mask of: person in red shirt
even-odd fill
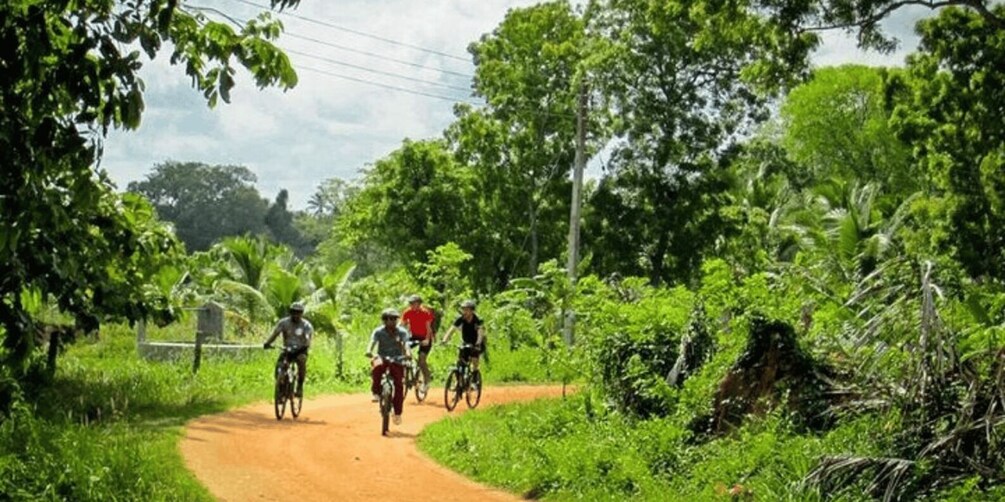
[[[409,332],[413,341],[418,342],[419,352],[418,364],[423,376],[422,388],[424,393],[427,389],[431,377],[427,362],[428,355],[435,337],[433,326],[435,315],[433,311],[423,306],[421,297],[413,294],[409,299],[409,308],[405,310],[401,318],[401,323]]]

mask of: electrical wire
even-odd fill
[[[470,93],[471,89],[413,77],[396,73],[379,70],[338,60],[304,52],[292,49],[284,48],[285,52],[340,66],[351,68],[362,71],[405,80],[422,84]]]
[[[369,80],[342,74],[311,67],[301,66],[297,66],[296,69],[302,70],[333,77],[383,88],[396,91],[449,101],[456,103],[468,104],[474,106],[483,106],[477,103],[452,97],[425,92],[398,86],[386,84]]]
[[[357,49],[350,47],[307,36],[302,35],[287,31],[284,31],[283,36],[310,42],[349,52],[417,68],[433,70],[445,74],[468,79],[474,78],[474,75],[445,69],[428,66],[413,62],[394,58],[375,53]]]
[[[265,11],[275,12],[281,15],[287,16],[292,18],[367,38],[436,55],[443,57],[470,63],[470,58],[444,52],[396,40],[350,28],[344,26],[321,20],[311,18],[293,13],[285,10],[273,11],[269,5],[262,4],[248,0],[232,0],[232,1],[259,8]]]

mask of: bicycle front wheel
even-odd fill
[[[380,410],[382,419],[381,434],[386,436],[389,430],[389,425],[390,415],[393,407],[392,400],[393,391],[389,392],[385,389],[381,396],[380,405]]]
[[[275,416],[277,420],[281,420],[284,415],[286,406],[287,396],[285,375],[277,375],[274,393],[274,406]]]
[[[444,394],[445,406],[448,411],[452,411],[456,406],[460,399],[462,393],[461,382],[461,374],[455,368],[447,376]]]
[[[294,419],[298,417],[302,408],[302,395],[298,396],[296,393],[298,367],[295,362],[289,371],[288,386],[288,392],[291,414]]]
[[[465,390],[465,397],[468,407],[473,409],[479,404],[482,390],[481,379],[480,372],[472,372],[467,388]]]
[[[425,377],[419,370],[418,375],[416,379],[415,388],[415,393],[416,399],[418,403],[422,403],[427,396],[428,392],[428,382],[426,382]]]

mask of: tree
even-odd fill
[[[915,159],[931,177],[938,192],[943,195],[948,206],[949,218],[932,237],[945,249],[951,251],[972,276],[1005,281],[1005,186],[1005,123],[1002,118],[1005,95],[1005,70],[1000,63],[1005,60],[1005,27],[998,20],[1005,18],[1005,7],[999,4],[986,12],[975,9],[945,9],[938,17],[920,22],[918,28],[922,38],[919,52],[909,57],[906,74],[891,79],[890,85],[895,104],[893,119],[894,129],[905,142],[912,146]]]
[[[444,142],[435,140],[419,141],[405,140],[401,147],[377,162],[365,172],[360,193],[350,199],[331,239],[338,240],[340,245],[353,249],[365,248],[373,244],[386,251],[400,264],[420,263],[424,260],[427,252],[453,239],[474,240],[483,238],[478,224],[473,187],[473,176],[470,170],[457,164]]]
[[[143,181],[129,183],[128,190],[146,196],[153,204],[162,218],[173,223],[178,236],[190,251],[204,251],[223,237],[247,234],[259,234],[266,230],[267,201],[261,197],[254,185],[258,178],[246,167],[224,165],[212,166],[200,163],[166,162],[155,166]]]
[[[502,230],[507,240],[526,241],[528,275],[535,275],[541,257],[556,258],[564,247],[563,216],[568,214],[568,177],[564,175],[572,165],[575,141],[575,116],[587,45],[585,22],[566,1],[554,1],[508,11],[503,21],[492,31],[470,46],[476,67],[474,91],[488,102],[488,111],[474,120],[459,120],[452,135],[458,143],[463,158],[474,161],[468,149],[488,146],[498,150],[498,155],[482,155],[472,164],[478,171],[485,218],[507,222]],[[483,133],[478,127],[493,127],[499,144],[471,141],[460,136]],[[477,113],[467,109],[461,109],[462,113]]]
[[[137,203],[133,197],[116,197],[106,176],[92,169],[100,155],[102,141],[109,128],[138,128],[143,109],[143,83],[136,74],[142,65],[139,50],[124,53],[122,47],[139,47],[152,59],[170,41],[173,63],[181,64],[211,105],[221,98],[228,101],[236,63],[250,69],[259,85],[293,86],[297,80],[289,61],[270,41],[279,34],[279,26],[264,16],[237,30],[180,6],[176,0],[141,2],[98,0],[86,2],[39,2],[32,0],[12,0],[0,3],[0,131],[0,162],[5,168],[0,183],[0,260],[6,268],[0,282],[0,322],[4,330],[4,363],[20,368],[31,349],[32,320],[21,303],[22,292],[33,290],[55,299],[62,309],[74,315],[119,314],[132,321],[149,315],[151,305],[136,293],[145,277],[143,254],[170,250],[170,240],[150,234],[149,218],[137,216]],[[105,298],[106,285],[130,286]],[[273,6],[293,6],[298,0],[273,0]]]
[[[358,187],[354,182],[335,177],[324,180],[318,187],[307,203],[309,212],[314,216],[321,218],[337,218],[343,211],[349,199],[358,192]]]
[[[886,107],[884,80],[889,73],[885,70],[853,65],[815,70],[811,80],[789,92],[781,109],[784,133],[781,142],[791,157],[808,169],[810,184],[834,178],[849,179],[856,178],[864,183],[881,183],[884,192],[901,197],[908,195],[922,188],[922,177],[913,169],[909,148],[895,136],[889,125],[890,112]]]
[[[764,96],[758,93],[762,73],[755,72],[758,62],[779,52],[778,42],[769,35],[773,25],[747,3],[689,2],[634,0],[613,0],[602,3],[595,19],[596,28],[615,44],[597,66],[605,95],[609,96],[616,120],[610,179],[602,182],[591,204],[598,204],[591,213],[602,219],[588,232],[607,231],[630,236],[627,250],[614,251],[637,253],[652,283],[689,281],[696,272],[703,253],[712,248],[724,225],[718,208],[725,203],[726,173],[732,140],[765,117]],[[594,242],[618,245],[618,236],[594,238]],[[592,249],[595,257],[612,250]]]
[[[291,247],[299,256],[304,256],[311,251],[299,229],[294,223],[295,213],[288,210],[289,195],[287,189],[282,189],[277,196],[275,202],[269,206],[264,218],[265,225],[273,240]]]

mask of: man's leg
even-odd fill
[[[297,359],[298,365],[298,373],[297,377],[298,379],[296,393],[298,397],[303,397],[303,387],[305,380],[307,369],[307,365],[308,355],[306,350],[298,355]]]
[[[394,386],[394,391],[392,403],[393,405],[395,415],[402,415],[404,396],[403,388],[404,366],[400,364],[391,363],[384,366],[388,366],[388,370],[391,374]]]
[[[276,362],[273,375],[274,378],[278,376],[284,362],[286,354],[282,351],[280,351],[279,355]]]
[[[385,363],[378,365],[373,365],[371,373],[372,378],[371,387],[371,391],[373,395],[379,395],[381,392],[381,378],[386,367],[389,363]]]
[[[431,351],[431,344],[424,346],[420,345],[419,350],[419,360],[418,364],[424,378],[424,382],[427,386],[431,380],[430,372],[427,361],[429,352]]]

